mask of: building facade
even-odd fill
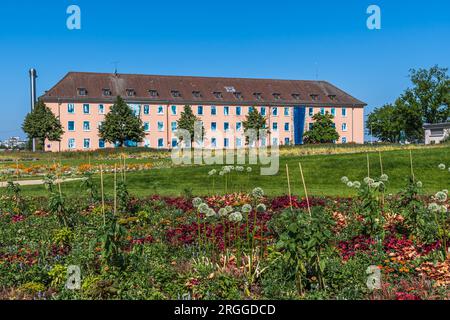
[[[424,128],[425,136],[425,144],[438,144],[442,142],[450,137],[450,121],[445,123],[429,124],[425,124],[423,128]]]
[[[203,123],[205,130],[204,146],[214,148],[237,148],[245,146],[243,122],[251,108],[256,108],[266,119],[266,123],[269,133],[261,145],[298,145],[303,143],[303,135],[313,124],[312,116],[317,113],[330,113],[334,115],[334,122],[340,137],[336,143],[364,143],[364,108],[366,104],[360,101],[327,82],[319,81],[194,77],[88,73],[70,72],[41,98],[60,120],[65,132],[60,142],[46,141],[45,151],[68,151],[93,150],[115,146],[104,141],[98,136],[98,129],[119,94],[143,122],[146,134],[144,141],[139,143],[127,142],[128,146],[143,146],[152,148],[169,149],[177,145],[177,122],[185,105],[190,105],[194,113]]]

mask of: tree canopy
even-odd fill
[[[256,137],[257,141],[258,141],[263,138],[260,134],[260,130],[265,129],[266,127],[266,118],[260,114],[256,108],[252,107],[249,112],[246,116],[246,118],[243,122],[243,127],[246,132],[250,129],[255,130],[256,134]],[[249,141],[249,137],[247,136],[246,136],[246,142],[248,145]]]
[[[202,132],[200,137],[196,137],[195,134],[195,123],[200,121],[200,119],[194,115],[194,114],[190,105],[185,105],[183,110],[180,115],[180,117],[177,121],[177,129],[183,129],[188,131],[190,135],[190,142],[194,141],[195,140],[199,141],[203,139],[204,133],[204,128],[202,125]],[[184,140],[182,135],[177,135],[180,141]]]
[[[336,130],[334,122],[333,123],[334,116],[328,113],[322,114],[317,112],[312,118],[314,121],[311,129],[304,134],[304,142],[308,144],[329,143],[333,143],[339,139],[339,135]]]

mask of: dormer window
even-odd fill
[[[103,96],[111,96],[112,94],[110,89],[106,88],[105,88],[103,89],[102,90]]]
[[[155,98],[159,97],[158,96],[158,91],[156,90],[151,89],[150,91],[149,89],[149,93],[150,97]]]
[[[181,97],[181,95],[180,91],[176,90],[172,90],[171,93],[172,97],[177,98]]]
[[[310,96],[313,101],[317,101],[318,99],[318,95],[316,94],[311,94]]]
[[[273,96],[275,100],[280,100],[281,98],[281,94],[279,93],[273,93]]]
[[[192,94],[194,98],[201,98],[201,92],[199,91],[193,91]]]
[[[328,97],[331,98],[329,99],[333,101],[336,100],[336,95],[328,95]]]
[[[293,93],[292,96],[294,100],[300,100],[300,94],[296,93]]]
[[[242,93],[240,92],[234,92],[234,95],[236,99],[241,100],[243,99]]]
[[[213,96],[214,95],[216,99],[223,99],[223,97],[222,92],[215,91],[217,92],[213,92]]]
[[[87,96],[87,90],[84,88],[77,88],[77,92],[79,96]]]
[[[127,97],[134,97],[136,93],[134,89],[126,89],[126,93]]]
[[[262,100],[262,94],[258,92],[254,93],[254,95],[255,99],[259,101]]]

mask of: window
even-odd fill
[[[241,108],[242,107],[238,106],[236,108],[236,115],[239,116],[241,115]]]
[[[284,129],[285,131],[289,131],[289,127],[290,127],[289,123],[285,123],[284,125]]]
[[[171,107],[171,111],[172,115],[176,115],[177,113],[177,106],[176,105],[172,105]]]
[[[126,95],[129,97],[134,97],[136,93],[134,89],[126,89]]]
[[[149,93],[150,97],[155,98],[159,97],[157,96],[159,95],[157,90],[155,90],[151,89],[150,91],[149,89]]]
[[[284,110],[284,114],[285,116],[289,116],[290,114],[290,108],[289,107],[285,107]]]
[[[178,122],[174,121],[172,122],[171,123],[171,131],[173,132],[177,130],[177,123]]]
[[[145,132],[149,132],[150,130],[150,126],[149,122],[144,122],[143,126],[144,124],[144,130]]]
[[[313,107],[309,107],[309,115],[311,118],[314,114],[314,108]]]
[[[176,138],[172,138],[172,147],[175,148],[178,146],[178,140]]]
[[[334,117],[336,115],[335,108],[331,108],[331,113]]]
[[[211,125],[211,131],[216,131],[217,127],[217,123],[216,122],[212,122]]]
[[[241,147],[242,145],[242,139],[240,138],[236,138],[236,147]]]
[[[112,94],[110,89],[106,88],[105,88],[101,90],[103,91],[102,92],[103,96],[111,96],[111,94]]]
[[[90,122],[88,121],[84,121],[83,124],[83,131],[90,131]]]
[[[224,146],[225,148],[229,147],[229,138],[224,138]]]
[[[327,96],[331,99],[329,100],[333,100],[333,102],[336,98],[336,95],[329,95]]]
[[[102,115],[103,114],[105,113],[105,109],[103,104],[99,104],[98,109],[98,113]]]
[[[265,107],[261,107],[260,111],[261,109],[261,115],[264,116],[266,115],[266,108]]]
[[[83,113],[86,114],[90,114],[90,105],[88,104],[84,104],[83,107]]]
[[[74,104],[68,104],[68,105],[67,109],[69,114],[74,114],[75,112]]]
[[[284,144],[286,145],[290,145],[290,139],[289,138],[285,138],[284,140]]]
[[[226,106],[224,108],[224,115],[228,116],[229,114],[229,108],[230,107]]]
[[[201,92],[199,91],[193,91],[192,94],[194,98],[201,98]]]
[[[144,139],[144,147],[145,147],[149,148],[150,146],[150,140],[148,139]]]
[[[164,114],[164,107],[161,105],[159,105],[157,109],[157,114],[160,115]]]
[[[181,93],[177,90],[172,90],[171,93],[172,97],[177,98],[181,97]]]
[[[272,125],[272,127],[273,131],[277,131],[278,129],[278,123],[277,122],[273,122]]]
[[[342,108],[342,116],[345,117],[347,116],[347,109],[346,108]]]
[[[83,144],[83,148],[85,149],[89,149],[90,147],[90,140],[91,139],[87,138],[85,140],[84,138]]]
[[[70,138],[68,141],[68,148],[70,149],[74,149],[75,147],[75,140],[74,138]]]
[[[325,115],[325,108],[321,108],[320,111],[321,115]]]
[[[150,108],[149,105],[144,105],[143,111],[144,115],[149,115]]]
[[[216,147],[217,145],[217,143],[216,138],[211,138],[211,147]]]
[[[68,124],[68,131],[75,131],[75,125],[74,121],[69,121]]]
[[[343,144],[347,143],[347,138],[346,137],[342,137],[342,142]]]
[[[158,148],[163,148],[164,146],[164,139],[163,138],[159,138],[158,141]]]
[[[224,131],[229,131],[230,127],[229,122],[224,122]]]
[[[347,125],[348,124],[344,123],[342,125],[342,130],[343,132],[347,131]]]
[[[242,123],[241,122],[237,122],[236,125],[236,131],[241,131],[242,127]]]
[[[310,130],[314,129],[313,128],[313,123],[309,123],[308,128]]]
[[[296,93],[293,93],[292,95],[293,99],[298,100],[300,100],[300,94]]]
[[[273,138],[272,141],[272,145],[276,145],[274,146],[278,145],[278,138]]]
[[[262,101],[262,94],[258,92],[257,92],[253,94],[256,100],[260,101],[261,99]]]
[[[318,95],[316,94],[311,94],[310,96],[313,101],[317,101],[318,99]]]
[[[77,92],[79,96],[87,96],[87,90],[84,88],[77,88]]]
[[[266,146],[266,139],[265,138],[261,140],[261,146],[264,147]]]
[[[276,107],[275,106],[272,110],[272,115],[274,116],[278,116],[278,108]]]
[[[214,95],[216,99],[223,99],[223,96],[221,92],[213,92],[213,96]]]
[[[103,139],[99,139],[99,148],[105,148],[105,140]]]
[[[273,96],[275,100],[280,100],[281,98],[281,94],[279,93],[273,93]]]
[[[103,127],[103,122],[98,122],[97,128],[100,129],[101,129],[102,125]]]
[[[217,113],[216,106],[211,106],[211,115],[216,115]]]
[[[198,106],[197,110],[197,114],[199,115],[203,115],[203,106]]]
[[[235,97],[235,98],[239,100],[243,100],[243,96],[241,92],[235,92],[233,93]]]
[[[164,131],[164,123],[162,121],[158,121],[157,127],[158,125],[158,131]]]

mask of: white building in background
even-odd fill
[[[450,121],[445,123],[429,124],[425,124],[423,128],[424,128],[425,134],[425,144],[438,144],[445,140],[446,138],[450,137]]]

